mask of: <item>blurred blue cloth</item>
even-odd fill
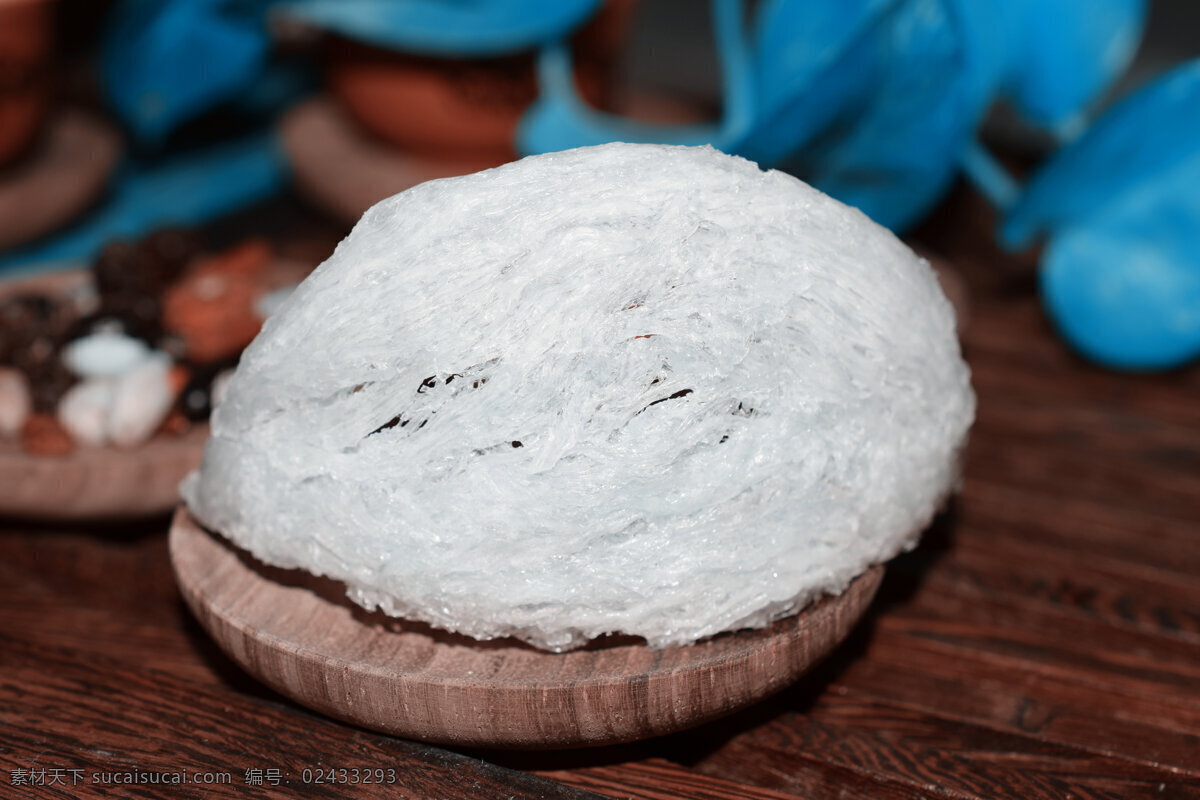
[[[967,32],[953,5],[943,0],[908,0],[895,4],[846,52],[835,72],[871,75],[863,82],[856,99],[835,123],[796,149],[783,165],[823,191],[859,209],[878,222],[894,229],[904,229],[918,220],[941,198],[957,173],[960,162],[989,103],[995,88],[978,73]],[[798,98],[792,114],[815,116],[824,114],[819,90]]]
[[[1041,281],[1047,308],[1066,337],[1091,358],[1121,368],[1156,368],[1177,364],[1200,355],[1200,61],[1179,69],[1118,105],[1038,171],[1023,192],[999,170],[976,141],[978,127],[995,98],[1005,97],[1026,120],[1068,141],[1085,131],[1089,109],[1129,63],[1144,25],[1147,0],[763,0],[749,21],[744,0],[710,0],[723,86],[723,116],[711,124],[668,126],[643,124],[589,108],[577,92],[567,37],[597,12],[602,0],[117,0],[103,49],[103,77],[114,108],[138,141],[155,146],[186,121],[231,100],[268,118],[307,88],[294,69],[271,61],[267,17],[278,13],[377,46],[414,54],[473,58],[537,49],[540,94],[518,129],[518,151],[537,153],[615,140],[712,145],[771,166],[783,166],[889,227],[902,230],[920,220],[962,169],[1006,212],[1001,239],[1014,248],[1047,237]],[[110,237],[139,235],[159,224],[196,224],[279,189],[285,168],[268,136],[164,160],[153,167],[130,162],[116,180],[107,205],[58,238],[5,257],[2,265],[88,257]]]
[[[1085,123],[1084,112],[1128,66],[1141,39],[1147,12],[1145,0],[1020,0],[1011,3],[997,2],[991,4],[1003,14],[1011,15],[1005,26],[1009,54],[1003,78],[1002,92],[1028,121],[1057,132],[1069,138],[1079,133]],[[969,4],[978,0],[960,0]]]
[[[717,124],[667,127],[641,124],[591,110],[579,97],[571,78],[569,58],[562,49],[544,54],[540,72],[542,94],[519,128],[518,149],[528,154],[616,140],[693,144],[704,143],[753,159],[764,166],[783,166],[891,228],[902,229],[916,222],[943,194],[972,150],[976,130],[996,96],[1005,95],[1034,122],[1059,130],[1067,129],[1126,66],[1141,32],[1145,0],[1064,0],[1050,9],[1035,0],[764,0],[757,6],[752,32],[741,33],[744,5],[736,0],[713,0],[714,25],[723,78],[724,113]]]
[[[44,264],[76,265],[91,260],[112,238],[137,238],[160,226],[196,226],[227,212],[257,202],[279,191],[286,177],[286,164],[273,135],[261,135],[214,146],[199,152],[187,153],[150,165],[126,161],[101,206],[68,229],[50,239],[0,255],[0,273],[22,271]]]
[[[140,154],[128,157],[115,174],[98,207],[72,226],[48,239],[0,255],[0,270],[26,269],[35,265],[88,260],[112,238],[135,238],[163,225],[196,225],[265,198],[283,188],[287,169],[272,130],[274,116],[314,86],[305,66],[271,62],[265,19],[270,0],[117,0],[102,42],[101,71],[108,99],[134,139],[156,152],[173,130],[224,102],[235,102],[259,132],[181,151],[176,148],[150,156],[143,147]]]
[[[276,5],[276,11],[324,29],[334,31],[352,39],[411,54],[466,58],[504,55],[531,49],[567,36],[598,12],[602,0],[287,0]]]
[[[268,0],[120,0],[111,11],[112,24],[107,32],[102,46],[102,73],[106,91],[114,109],[138,139],[154,144],[163,140],[176,126],[252,87],[266,67],[269,43],[264,20]]]
[[[542,48],[538,62],[539,96],[525,114],[518,128],[516,145],[517,151],[525,155],[600,144],[612,141],[690,145],[710,144],[727,152],[735,152],[732,143],[744,136],[754,121],[755,112],[751,58],[743,28],[745,13],[742,0],[712,0],[711,8],[725,97],[722,119],[716,123],[666,126],[646,124],[591,108],[580,96],[577,89],[569,46],[564,40]]]
[[[853,0],[811,3],[792,0],[771,0],[760,5],[754,21],[751,43],[754,120],[729,146],[737,152],[764,165],[775,165],[838,121],[850,117],[867,98],[884,67],[873,34],[901,4],[902,0]]]
[[[1126,65],[1141,32],[1146,0],[772,0],[759,2],[749,32],[743,0],[711,0],[724,89],[723,117],[715,124],[667,127],[641,124],[590,109],[577,93],[566,37],[599,11],[599,0],[118,0],[104,49],[104,77],[114,107],[140,141],[157,144],[179,125],[221,103],[237,98],[261,110],[287,101],[286,79],[271,81],[266,17],[277,13],[375,45],[415,54],[476,57],[540,48],[541,95],[519,127],[517,147],[527,154],[616,140],[712,145],[771,166],[782,165],[890,227],[901,229],[913,224],[941,197],[970,151],[977,126],[994,98],[1003,93],[1032,121],[1061,132],[1074,129],[1086,108]]]
[[[1066,338],[1084,354],[1101,363],[1122,369],[1157,369],[1173,367],[1200,356],[1200,58],[1175,69],[1111,108],[1071,145],[1060,151],[1037,171],[1005,219],[1000,238],[1010,247],[1025,247],[1040,237],[1048,239],[1041,275],[1043,298],[1048,311]]]

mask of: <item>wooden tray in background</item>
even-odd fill
[[[47,520],[76,520],[142,516],[164,513],[178,503],[178,483],[192,470],[200,465],[209,431],[208,424],[197,424],[184,434],[176,436],[159,435],[133,449],[79,446],[71,453],[63,457],[32,456],[22,451],[16,439],[0,438],[0,515]]]
[[[180,436],[158,435],[136,448],[125,449],[79,445],[67,456],[34,456],[23,451],[17,438],[0,437],[0,515],[45,520],[75,520],[141,516],[167,512],[178,503],[178,484],[188,472],[200,465],[210,426],[201,422]],[[87,269],[70,269],[2,281],[0,285],[0,299],[26,290],[52,294],[67,294],[91,280]]]
[[[200,421],[182,435],[159,434],[137,447],[124,449],[113,446],[94,447],[80,444],[67,456],[33,456],[23,451],[17,438],[0,437],[0,516],[47,520],[85,520],[166,514],[179,503],[178,484],[190,471],[200,466],[210,429],[208,424]],[[0,299],[25,291],[66,295],[90,281],[90,271],[80,267],[0,280]],[[272,281],[281,284],[300,280],[312,270],[310,265],[282,258],[272,263]]]

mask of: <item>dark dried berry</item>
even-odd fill
[[[152,297],[123,295],[108,297],[99,310],[80,318],[70,325],[62,338],[67,342],[99,332],[118,332],[144,341],[152,345],[162,338],[163,332],[160,322],[160,307]]]
[[[31,345],[34,341],[40,338],[49,338],[43,331],[36,327],[24,325],[10,324],[0,319],[0,365],[15,365],[20,360],[22,355]]]
[[[50,327],[61,314],[59,302],[50,296],[30,293],[12,296],[0,302],[0,326],[6,326],[32,328]]]
[[[19,332],[13,344],[13,349],[9,363],[24,373],[33,382],[34,373],[41,371],[49,362],[58,360],[58,351],[54,340],[48,334],[30,331]]]
[[[110,295],[127,293],[140,294],[145,293],[144,277],[147,272],[144,256],[134,244],[124,241],[114,241],[105,246],[93,265],[93,274],[98,291],[103,299]]]
[[[222,373],[236,366],[237,359],[224,359],[217,362],[199,365],[190,365],[191,373],[188,381],[179,395],[178,404],[181,411],[190,421],[200,421],[207,420],[212,410],[211,390],[214,380]]]
[[[98,290],[102,298],[118,295],[139,295],[156,299],[160,298],[168,286],[179,279],[199,250],[199,243],[193,234],[180,229],[165,229],[154,233],[137,243],[115,241],[106,246],[92,266]]]
[[[54,413],[63,395],[76,383],[77,379],[62,362],[58,353],[54,353],[53,357],[25,373],[30,382],[33,405],[35,412]]]
[[[100,312],[125,320],[135,329],[142,331],[148,336],[155,337],[162,334],[162,303],[159,297],[141,294],[119,294],[106,297],[99,308]]]
[[[179,398],[179,407],[185,417],[191,421],[202,421],[208,419],[212,411],[211,392],[211,381],[207,386],[193,379],[186,385]]]
[[[0,301],[0,363],[16,365],[30,356],[22,351],[32,348],[45,350],[47,341],[51,345],[69,321],[67,306],[48,296],[32,294],[22,294]]]
[[[19,345],[21,338],[18,332],[0,325],[0,367],[12,365],[13,357]]]
[[[165,286],[180,277],[188,265],[201,251],[201,242],[195,234],[185,229],[175,228],[166,228],[152,233],[142,242],[141,246],[156,264],[159,280]]]

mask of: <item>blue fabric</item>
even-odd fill
[[[870,31],[864,50],[873,53],[879,68],[852,116],[801,147],[786,165],[818,188],[859,209],[885,226],[903,230],[924,215],[948,188],[987,104],[988,95],[975,91],[967,45],[958,21],[944,0],[906,0]]]
[[[353,39],[409,53],[439,56],[464,57],[494,56],[530,49],[559,39],[583,24],[598,10],[602,0],[289,0],[278,5],[277,11],[325,29],[335,31]]]
[[[222,102],[235,100],[266,114],[297,95],[303,87],[268,60],[267,14],[286,14],[355,39],[411,53],[472,57],[540,47],[541,95],[518,128],[519,152],[543,152],[614,140],[709,144],[770,166],[787,165],[814,184],[897,230],[911,225],[940,197],[971,150],[975,128],[992,99],[1004,93],[1033,121],[1066,132],[1129,60],[1145,17],[1145,0],[848,0],[762,0],[749,31],[743,31],[743,0],[711,0],[724,86],[724,117],[716,124],[666,127],[641,124],[590,109],[576,94],[565,37],[599,10],[598,0],[119,0],[104,48],[104,78],[113,106],[139,141],[158,144],[179,125]]]
[[[1140,34],[1145,11],[1143,0],[1075,0],[1049,4],[1027,0],[916,0],[834,3],[841,17],[822,15],[820,3],[780,0],[763,8],[756,47],[762,104],[753,132],[737,149],[762,163],[775,164],[792,148],[783,164],[822,190],[860,209],[882,224],[901,231],[915,223],[940,199],[962,166],[975,151],[974,135],[993,100],[1003,93],[1033,122],[1066,131],[1128,63]],[[825,69],[816,75],[800,67],[820,63]],[[789,86],[782,96],[772,88]],[[828,26],[831,18],[845,27]],[[787,97],[772,104],[766,98]]]
[[[1045,308],[1064,337],[1085,356],[1106,366],[1127,370],[1157,370],[1180,366],[1200,356],[1200,190],[1200,158],[1196,158],[1171,181],[1176,184],[1172,190],[1161,190],[1128,205],[1114,208],[1082,227],[1068,230],[1051,240],[1042,259],[1041,286]]]
[[[1126,64],[1142,27],[1144,0],[1068,1],[1050,11],[1032,0],[764,0],[757,9],[751,34],[741,34],[742,5],[732,0],[713,0],[714,24],[724,83],[725,113],[718,125],[652,126],[592,111],[578,96],[571,79],[569,58],[560,50],[544,55],[540,72],[542,94],[520,127],[517,148],[526,154],[617,140],[692,144],[705,143],[752,159],[765,166],[783,166],[889,227],[901,230],[913,224],[938,201],[974,148],[974,136],[987,108],[1004,92],[1036,122],[1066,128]],[[1054,76],[1038,83],[1037,70]]]
[[[157,228],[171,225],[196,226],[229,211],[257,202],[279,191],[286,177],[286,165],[273,136],[261,135],[247,139],[226,143],[195,153],[182,154],[162,163],[148,165],[130,161],[123,164],[103,205],[61,234],[0,256],[0,272],[12,272],[47,262],[71,263],[91,260],[112,238],[138,238]]]
[[[1059,151],[1032,176],[1019,201],[1005,218],[1000,237],[1006,245],[1016,248],[1030,245],[1036,237],[1054,232],[1099,214],[1107,206],[1121,201],[1129,192],[1154,186],[1167,178],[1180,162],[1192,157],[1200,137],[1200,59],[1183,64],[1112,107],[1077,141]]]
[[[1004,221],[1001,241],[1012,247],[1024,247],[1043,237],[1049,240],[1043,260],[1042,289],[1046,309],[1069,341],[1090,358],[1110,366],[1126,369],[1157,369],[1175,366],[1200,355],[1200,58],[1175,69],[1109,109],[1080,139],[1060,151],[1036,172]]]
[[[729,142],[729,148],[763,165],[775,165],[866,100],[885,67],[874,42],[874,32],[890,15],[902,0],[852,0],[836,3],[811,3],[794,0],[770,0],[758,8],[753,33],[753,75],[756,104],[755,119],[742,138]]]
[[[112,11],[113,24],[104,39],[102,50],[102,72],[106,91],[114,109],[138,139],[151,144],[160,142],[181,123],[253,86],[265,66],[269,44],[264,21],[266,0],[121,0]]]
[[[1146,16],[1146,0],[1009,0],[1004,3],[1017,18],[1009,32],[1009,55],[1003,90],[1018,111],[1033,123],[1056,130],[1069,137],[1077,133],[1084,123],[1082,117],[1087,108],[1127,67],[1140,40]]]
[[[742,0],[713,0],[711,7],[724,96],[722,117],[717,123],[667,126],[640,123],[590,108],[577,94],[567,48],[561,44],[544,49],[539,60],[540,96],[526,114],[518,131],[517,150],[525,154],[547,152],[614,141],[655,142],[688,145],[709,144],[724,151],[744,155],[768,166],[776,163],[833,119],[839,110],[860,94],[878,70],[862,68],[873,56],[861,43],[874,20],[898,0],[858,0],[842,3],[799,3],[788,0],[769,0],[759,8],[753,34],[744,31],[745,7]]]
[[[745,16],[743,0],[713,0],[711,6],[725,93],[725,100],[722,118],[718,123],[669,126],[646,124],[593,109],[578,95],[568,46],[564,41],[543,48],[538,59],[539,96],[522,118],[517,133],[517,151],[523,154],[542,153],[615,141],[693,145],[710,144],[726,152],[737,152],[733,144],[747,134],[756,116],[752,68],[746,37],[742,29]]]

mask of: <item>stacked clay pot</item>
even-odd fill
[[[481,156],[497,164],[517,158],[514,146],[516,128],[524,111],[535,101],[537,90],[534,53],[528,52],[500,57],[473,59],[449,59],[408,55],[339,39],[330,46],[328,73],[329,85],[345,110],[367,130],[399,148],[438,157]],[[573,38],[577,79],[582,96],[598,108],[611,107],[611,70],[634,6],[634,0],[607,0],[598,15]]]
[[[0,167],[13,162],[29,146],[44,118],[49,105],[51,91],[48,70],[52,49],[52,4],[50,0],[0,0]]]

